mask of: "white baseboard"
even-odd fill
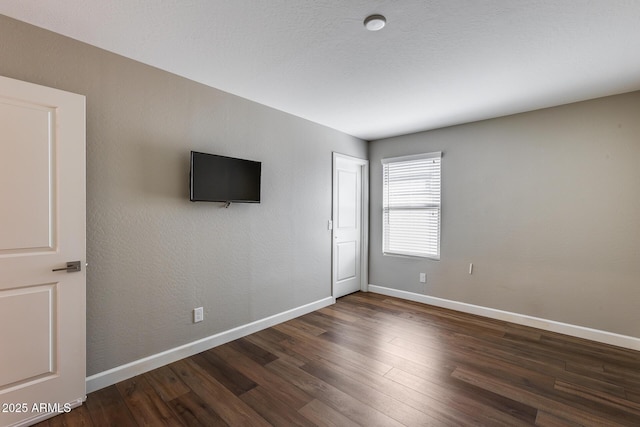
[[[262,319],[187,344],[150,356],[125,364],[91,376],[86,378],[86,388],[88,393],[104,388],[124,380],[207,350],[278,324],[331,305],[335,303],[335,298],[329,297]]]
[[[461,302],[394,289],[370,284],[369,291],[376,293],[444,308],[504,321],[554,332],[634,350],[640,351],[640,338],[622,335],[614,333],[530,316]]]

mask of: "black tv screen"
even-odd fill
[[[191,151],[190,166],[190,201],[257,203],[260,203],[261,175],[261,162]]]

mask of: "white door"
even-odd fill
[[[333,166],[333,259],[332,267],[333,283],[333,296],[337,298],[367,288],[367,225],[368,211],[367,207],[368,183],[368,161],[334,153]]]
[[[85,97],[7,78],[0,78],[0,426],[26,425],[81,404],[85,397],[86,358],[85,231]],[[80,272],[52,271],[66,266],[69,261],[79,261],[82,267]]]

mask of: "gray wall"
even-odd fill
[[[83,94],[87,96],[87,229],[88,263],[87,303],[88,371],[89,375],[326,297],[331,295],[331,240],[326,221],[331,217],[331,166],[333,150],[366,158],[366,143],[333,130],[193,82],[0,15],[0,75]],[[188,202],[189,153],[190,149],[263,161],[262,203],[258,205],[236,204],[225,210],[218,204]],[[191,324],[191,309],[203,305],[206,317],[203,323]]]
[[[544,110],[373,142],[369,152],[371,169],[370,283],[377,285],[633,336],[640,337],[640,136],[640,92],[636,92]],[[441,261],[433,261],[385,256],[381,254],[381,158],[443,150]],[[427,285],[418,282],[419,272],[427,272]],[[473,275],[467,273],[471,261],[474,265]]]

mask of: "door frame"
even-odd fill
[[[334,201],[337,190],[336,173],[336,162],[338,158],[356,163],[361,167],[361,202],[360,253],[360,290],[364,292],[368,291],[369,230],[369,160],[343,154],[336,152],[332,152],[332,199],[331,234],[331,295],[335,300],[335,246],[334,241],[336,213],[335,211],[336,207]]]

